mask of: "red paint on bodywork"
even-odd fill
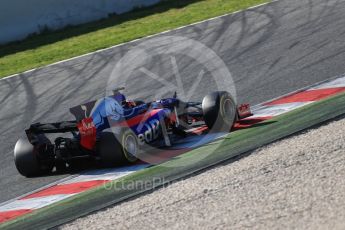
[[[238,115],[240,119],[248,117],[252,115],[251,108],[250,110],[250,105],[248,104],[240,104],[242,105],[238,106],[237,111],[238,111]]]
[[[91,150],[94,148],[96,141],[96,131],[97,131],[92,119],[91,117],[89,118],[85,118],[79,123],[77,125],[80,135],[81,140],[80,141],[81,146],[85,148],[86,149]]]
[[[241,129],[248,128],[254,125],[263,121],[268,120],[272,118],[271,116],[266,116],[268,117],[256,117],[252,118],[250,117],[245,119],[239,120],[235,123],[232,129],[233,131]]]

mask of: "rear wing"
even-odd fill
[[[70,132],[74,132],[79,131],[78,127],[78,123],[85,118],[89,117],[92,110],[97,102],[98,101],[90,101],[92,102],[84,103],[86,104],[76,106],[70,109],[70,112],[75,116],[76,120],[71,121],[67,121],[52,123],[38,123],[32,124],[29,128],[25,130],[25,132],[30,142],[35,140],[38,134],[44,134],[63,133]]]
[[[77,122],[75,121],[66,121],[62,122],[52,123],[43,124],[39,123],[33,124],[27,129],[25,131],[27,137],[29,141],[33,144],[37,141],[38,135],[53,133],[60,133],[73,132],[78,131]]]
[[[29,127],[30,128],[24,131],[27,133],[35,134],[54,133],[60,133],[77,131],[77,122],[75,121],[63,121],[65,122],[48,123],[44,124],[38,123],[33,124]]]

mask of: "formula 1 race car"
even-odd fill
[[[160,148],[168,148],[174,145],[175,141],[192,134],[187,131],[193,128],[207,125],[209,132],[230,131],[236,120],[250,116],[251,112],[248,104],[237,106],[229,92],[220,91],[211,93],[205,96],[202,102],[184,102],[177,98],[176,92],[173,97],[151,102],[135,101],[128,101],[120,91],[125,88],[119,88],[114,90],[112,95],[104,98],[71,108],[70,112],[77,118],[72,121],[44,124],[39,123],[33,124],[26,131],[27,138],[22,138],[17,141],[14,150],[15,164],[19,173],[27,177],[43,175],[52,172],[53,168],[59,169],[73,166],[81,159],[90,159],[101,163],[106,166],[111,166],[135,162],[140,158],[140,154],[151,147]],[[47,135],[54,133],[72,133],[71,137],[62,136],[55,138],[53,144]]]

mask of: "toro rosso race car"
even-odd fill
[[[120,91],[125,88],[120,88],[113,91],[113,95],[72,108],[69,111],[75,116],[76,120],[45,124],[38,123],[32,124],[26,131],[27,138],[22,138],[17,141],[14,150],[15,164],[20,174],[28,177],[49,174],[55,166],[57,170],[75,165],[82,159],[90,159],[101,163],[106,166],[110,166],[136,162],[140,158],[140,154],[149,148],[168,148],[174,145],[175,141],[193,134],[187,131],[196,127],[207,126],[209,132],[230,131],[236,121],[251,115],[249,104],[237,106],[229,93],[222,91],[214,92],[205,96],[202,102],[184,102],[177,98],[176,92],[173,97],[151,102],[135,101],[128,101]],[[70,138],[65,135],[56,138],[53,142],[46,135],[56,133],[71,133]]]

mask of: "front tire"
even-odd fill
[[[51,172],[53,168],[53,164],[45,164],[39,161],[38,157],[39,151],[39,149],[43,143],[39,143],[35,145],[32,145],[27,138],[22,138],[17,141],[17,142],[14,149],[14,158],[15,164],[17,169],[20,174],[26,177],[31,177],[45,175]],[[44,141],[44,138],[40,138],[38,139],[43,139]]]
[[[224,91],[219,91],[208,94],[204,98],[202,104],[203,115],[206,126],[207,125],[211,132],[229,132],[235,121],[236,117],[236,105],[233,99],[229,93]]]

